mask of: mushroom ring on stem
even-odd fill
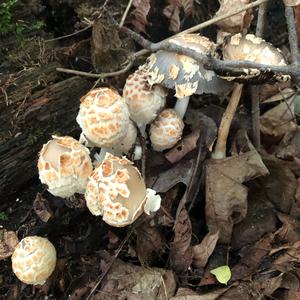
[[[89,155],[90,153],[88,149],[72,137],[66,136],[62,137],[52,136],[52,140],[43,145],[42,149],[39,155],[38,164],[39,175],[40,181],[48,186],[48,191],[55,196],[58,196],[64,198],[69,197],[77,193],[84,193],[88,178],[93,170],[92,163]]]
[[[251,34],[243,36],[239,33],[225,39],[223,47],[223,60],[246,61],[277,66],[285,66],[286,64],[284,57],[280,50],[275,47],[261,38]],[[272,71],[262,72],[256,69],[244,69],[224,74],[220,69],[217,73],[227,80],[232,80],[240,82],[261,83],[273,81],[286,81],[290,79],[289,75],[276,74]]]
[[[160,85],[156,85],[150,86],[147,80],[147,73],[144,66],[142,66],[127,78],[125,85],[123,89],[123,97],[127,103],[128,109],[130,113],[130,118],[136,123],[140,130],[143,136],[145,133],[145,126],[153,121],[156,117],[159,112],[164,108],[167,94],[166,90]]]
[[[36,236],[28,236],[20,241],[16,247],[12,256],[12,267],[13,271],[18,278],[18,279],[27,284],[31,284],[35,285],[44,284],[48,278],[54,270],[56,265],[56,252],[55,248],[51,242],[47,239],[42,237]]]
[[[209,93],[221,95],[226,93],[231,90],[232,85],[217,76],[214,71],[204,69],[204,67],[191,57],[163,50],[160,50],[149,57],[146,65],[148,76],[148,81],[150,85],[159,84],[171,89],[175,89],[176,93],[175,95],[178,99],[174,108],[180,117],[183,118],[187,108],[190,95],[197,94]],[[207,38],[196,34],[185,34],[169,39],[169,42],[195,51],[202,55],[213,55],[217,46]]]
[[[126,226],[132,224],[143,212],[150,213],[150,211],[155,211],[159,209],[161,200],[159,195],[156,195],[154,191],[150,189],[146,189],[145,182],[137,168],[133,166],[132,162],[124,157],[119,158],[107,152],[105,157],[101,164],[95,168],[88,181],[85,197],[88,208],[93,215],[102,215],[105,222],[111,226],[120,227]]]

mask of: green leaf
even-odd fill
[[[228,265],[224,265],[216,268],[210,271],[210,273],[214,275],[218,281],[219,282],[226,285],[231,278],[231,271]]]

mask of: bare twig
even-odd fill
[[[123,26],[129,11],[132,5],[133,1],[134,0],[129,0],[128,4],[124,13],[120,22],[119,27],[120,28]]]
[[[104,78],[118,76],[123,74],[130,70],[133,64],[133,60],[130,59],[127,65],[122,69],[114,72],[104,73],[98,73],[100,74],[86,72],[75,70],[64,68],[56,68],[57,71],[60,72],[82,76],[84,76],[94,78]]]
[[[294,12],[293,7],[287,6],[285,8],[285,15],[288,29],[289,43],[291,52],[292,64],[298,66],[300,63],[299,58],[299,54],[298,41],[296,29]]]
[[[218,136],[217,141],[214,152],[213,151],[212,157],[216,159],[221,159],[226,157],[226,147],[227,139],[232,121],[239,103],[242,91],[243,85],[244,84],[236,84],[233,91],[230,99],[226,109],[223,115],[218,131]]]
[[[54,41],[68,38],[74,36],[87,30],[91,28],[92,26],[93,25],[88,25],[88,26],[84,28],[74,32],[70,34],[66,35],[51,39],[43,41],[46,43]]]
[[[260,102],[258,88],[257,86],[251,86],[251,104],[252,126],[252,137],[254,146],[258,149],[259,149],[261,144],[260,135]],[[263,37],[263,32],[264,34],[266,15],[268,2],[264,3],[259,6],[257,23],[256,28],[256,36],[261,37]]]

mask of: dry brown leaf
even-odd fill
[[[219,299],[220,296],[230,288],[228,287],[229,288],[218,289],[209,293],[202,294],[198,294],[198,293],[190,289],[186,288],[179,288],[175,296],[170,299],[171,300],[214,300]]]
[[[268,172],[259,155],[255,149],[254,149],[238,156],[215,160],[212,159],[208,161],[206,168],[206,203],[205,207],[207,224],[210,231],[215,231],[220,230],[220,241],[224,243],[230,243],[233,225],[243,220],[247,212],[247,188],[241,184],[257,177],[266,175]]]
[[[264,134],[276,137],[281,137],[288,132],[294,131],[297,129],[297,125],[295,121],[294,106],[294,96],[293,96],[279,104],[262,115],[260,119],[261,130]]]
[[[41,194],[39,193],[37,193],[36,197],[33,203],[33,209],[34,211],[41,220],[46,223],[55,216],[54,215],[54,214],[50,207],[48,202],[47,199],[43,198]]]
[[[165,237],[162,233],[159,227],[150,227],[148,223],[145,223],[137,229],[137,234],[136,249],[137,255],[142,266],[143,265],[149,265],[154,262],[157,262],[159,258],[163,253],[165,251],[166,243]]]
[[[92,298],[94,300],[101,300],[142,299],[156,299],[163,300],[171,298],[175,294],[176,284],[175,277],[172,271],[158,268],[146,268],[126,263],[117,258],[113,264],[108,273],[103,280],[98,294],[96,291],[95,294]],[[106,252],[101,250],[100,257],[107,263],[111,262],[112,257]]]
[[[136,31],[141,32],[146,32],[146,26],[149,24],[147,18],[148,15],[151,7],[150,0],[134,0],[133,3],[133,7],[135,7],[135,8],[132,13],[133,17],[134,15],[134,19],[132,22],[133,26],[135,27]]]
[[[169,30],[173,32],[178,32],[180,31],[182,19],[181,20],[180,15],[181,9],[184,13],[185,18],[189,16],[193,13],[194,5],[194,0],[169,0],[167,1],[168,5],[163,9],[163,13],[169,20],[170,24],[169,26]]]
[[[237,33],[241,32],[249,27],[251,22],[253,18],[252,11],[251,9],[247,9],[249,10],[243,12],[227,18],[216,23],[221,29],[223,31],[229,32],[232,33]],[[229,13],[233,12],[245,6],[250,3],[250,0],[221,0],[220,3],[220,7],[215,16],[217,17]]]
[[[192,231],[192,227],[190,219],[187,211],[184,207],[179,214],[178,218],[173,230],[175,235],[173,242],[170,243],[170,252],[169,256],[170,262],[171,267],[177,272],[182,272],[187,270],[190,266],[192,262],[192,258],[193,254],[191,244]]]
[[[248,248],[241,260],[237,265],[232,268],[232,281],[239,280],[251,275],[257,268],[268,254],[272,248],[272,243],[274,239],[275,234],[267,234],[257,242],[256,242],[254,246]]]
[[[213,233],[209,232],[204,238],[201,242],[201,243],[193,247],[193,265],[197,268],[204,268],[206,265],[209,258],[214,250],[216,245],[219,238],[219,231],[215,232],[217,233]]]
[[[14,231],[8,231],[5,229],[1,230],[0,231],[0,260],[6,259],[12,255],[15,248],[19,241]]]
[[[291,132],[289,132],[285,135],[276,149],[275,153],[276,157],[280,158],[281,159],[292,161],[296,158],[300,158],[300,127],[298,126],[296,130]]]
[[[300,0],[283,0],[284,4],[287,6],[296,6],[300,5]]]

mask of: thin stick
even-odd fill
[[[129,0],[128,4],[124,13],[120,22],[119,27],[120,29],[124,24],[125,20],[132,5],[133,1],[134,0]]]
[[[259,90],[257,86],[251,86],[251,103],[252,125],[252,138],[254,146],[258,149],[259,149],[261,145],[260,130],[260,107]],[[256,28],[256,36],[261,37],[263,37],[263,33],[264,33],[267,8],[268,3],[264,3],[259,6],[257,23]]]
[[[292,64],[296,65],[300,65],[299,56],[298,40],[295,22],[295,19],[293,7],[287,6],[285,8],[285,14],[288,30],[289,43],[290,47],[291,53]]]
[[[243,85],[244,84],[236,84],[233,91],[228,105],[223,115],[218,131],[218,136],[217,141],[214,152],[213,151],[212,157],[216,159],[221,159],[226,157],[226,145],[229,132],[231,124],[239,103],[242,91]]]
[[[133,60],[130,60],[128,64],[122,69],[114,72],[104,73],[98,73],[100,74],[85,72],[71,69],[63,68],[56,68],[56,71],[71,74],[82,76],[84,76],[94,78],[104,78],[118,76],[123,74],[130,70],[133,64]]]
[[[88,26],[84,28],[74,32],[70,34],[66,35],[51,39],[43,41],[46,43],[54,41],[68,38],[74,36],[91,28],[92,26],[93,25],[88,25]]]

